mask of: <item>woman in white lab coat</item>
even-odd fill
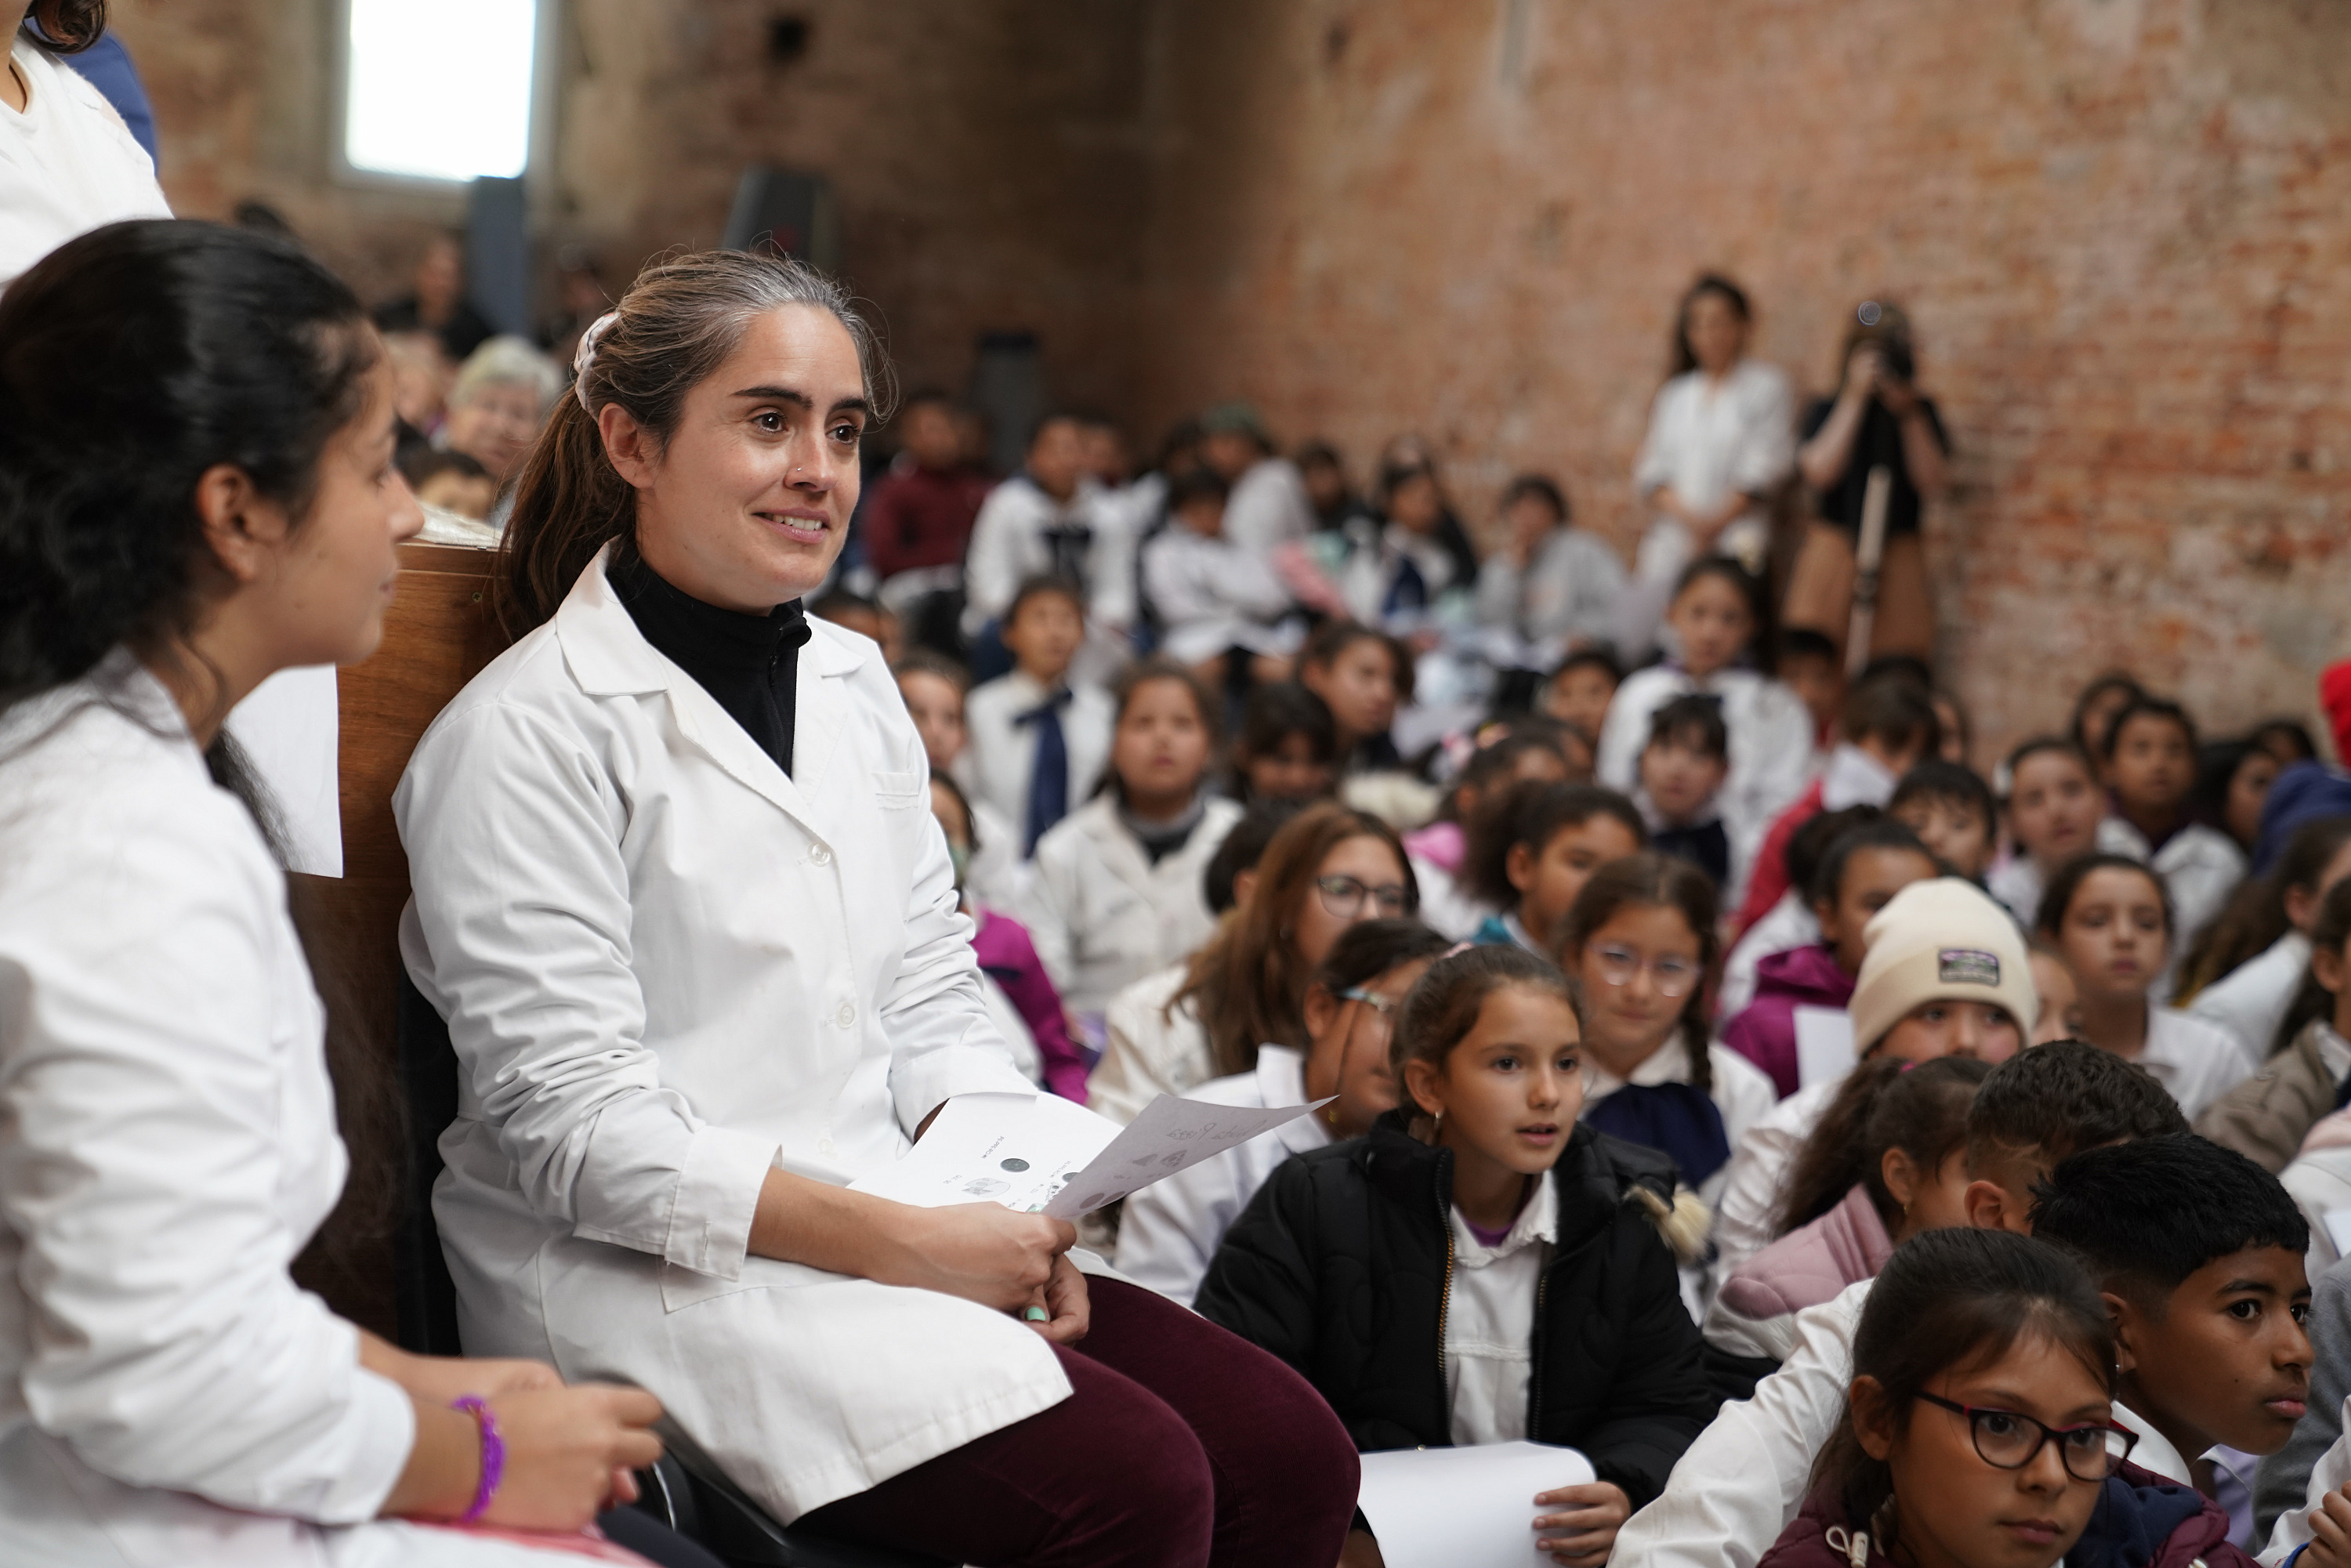
[[[576,399],[561,405],[525,470],[504,548],[509,647],[449,706],[419,745],[394,802],[416,890],[402,934],[409,972],[447,1019],[464,1072],[435,1206],[469,1346],[541,1347],[565,1370],[630,1378],[663,1396],[677,1428],[778,1516],[853,1538],[972,1563],[1186,1564],[1335,1561],[1356,1485],[1344,1437],[1302,1380],[1140,1289],[1076,1271],[1068,1224],[987,1204],[917,1210],[848,1189],[901,1155],[950,1096],[1029,1090],[988,1020],[945,841],[929,810],[923,744],[872,645],[799,612],[839,553],[857,493],[859,438],[876,412],[872,339],[837,286],[791,261],[719,251],[655,266],[583,340]]]
[[[364,1333],[293,1283],[287,1267],[335,1203],[347,1168],[323,1054],[323,1015],[287,910],[287,883],[237,784],[236,753],[216,738],[228,708],[277,668],[364,658],[379,640],[399,541],[423,519],[393,469],[392,373],[355,296],[294,246],[214,225],[149,221],[112,225],[68,243],[15,283],[0,305],[0,1561],[58,1568],[132,1563],[247,1568],[548,1563],[542,1552],[414,1520],[579,1531],[615,1487],[613,1468],[651,1462],[657,1402],[632,1389],[565,1389],[544,1364],[416,1358]],[[549,1550],[602,1550],[576,1534]]]

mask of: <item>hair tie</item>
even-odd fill
[[[602,315],[586,329],[576,350],[574,361],[575,395],[580,406],[593,419],[595,412],[589,400],[586,389],[587,379],[592,367],[596,349],[603,334],[618,321],[620,313],[617,308]]]

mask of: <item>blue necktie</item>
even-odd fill
[[[1069,758],[1059,710],[1071,701],[1071,693],[1065,688],[1050,695],[1043,705],[1015,718],[1016,725],[1035,725],[1037,735],[1025,823],[1023,858],[1032,857],[1038,840],[1067,814],[1070,790]]]
[[[1049,527],[1042,532],[1050,555],[1051,573],[1082,585],[1090,585],[1086,568],[1093,535],[1092,527],[1080,522]]]

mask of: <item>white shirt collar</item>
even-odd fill
[[[1558,1204],[1555,1180],[1547,1173],[1536,1179],[1535,1192],[1519,1214],[1509,1232],[1498,1245],[1489,1249],[1477,1239],[1457,1205],[1449,1215],[1455,1239],[1458,1261],[1465,1267],[1479,1268],[1510,1256],[1531,1245],[1555,1242],[1558,1225]]]
[[[1687,1055],[1678,1029],[1623,1078],[1601,1064],[1588,1048],[1583,1055],[1583,1071],[1587,1104],[1627,1085],[1652,1086],[1688,1082]]]
[[[1859,804],[1882,807],[1891,799],[1898,781],[1893,772],[1871,754],[1850,743],[1841,743],[1832,751],[1822,779],[1822,805],[1823,811],[1839,811]]]
[[[2166,1437],[2118,1401],[2113,1405],[2113,1419],[2138,1435],[2138,1440],[2130,1456],[2131,1464],[2181,1485],[2194,1487],[2189,1465]]]

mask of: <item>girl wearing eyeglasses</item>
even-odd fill
[[[1656,1496],[1675,1463],[1715,1412],[1698,1332],[1680,1298],[1671,1230],[1679,1190],[1668,1159],[1580,1125],[1584,1045],[1573,986],[1553,965],[1512,945],[1475,946],[1437,961],[1411,991],[1399,1017],[1390,1059],[1405,1098],[1364,1138],[1295,1157],[1276,1170],[1228,1234],[1199,1289],[1197,1311],[1278,1356],[1312,1381],[1364,1451],[1529,1441],[1580,1449],[1597,1479],[1533,1496],[1523,1517],[1534,1548],[1570,1568],[1600,1568],[1629,1513]],[[1342,1567],[1378,1562],[1376,1543],[1358,1531]]]
[[[1226,1230],[1277,1166],[1292,1155],[1363,1135],[1397,1103],[1398,1092],[1388,1058],[1395,1018],[1415,981],[1454,944],[1416,920],[1374,920],[1354,925],[1340,937],[1306,995],[1304,1012],[1311,1044],[1304,1052],[1271,1043],[1260,1048],[1254,1071],[1217,1080],[1190,1092],[1191,1099],[1252,1108],[1292,1105],[1331,1099],[1322,1109],[1142,1190],[1126,1200],[1118,1236],[1117,1260],[1122,1274],[1189,1305]]]
[[[1189,959],[1137,981],[1113,998],[1106,1013],[1107,1046],[1088,1084],[1090,1108],[1120,1122],[1129,1122],[1161,1092],[1183,1094],[1211,1080],[1254,1071],[1262,1044],[1299,1044],[1309,1038],[1303,1009],[1310,981],[1343,934],[1358,922],[1416,915],[1419,891],[1395,831],[1376,817],[1328,802],[1311,807],[1285,825],[1268,844],[1251,892]]]
[[[1771,1110],[1777,1097],[1769,1079],[1744,1058],[1708,1041],[1704,995],[1719,961],[1718,905],[1712,883],[1687,861],[1646,852],[1613,862],[1593,872],[1567,914],[1559,935],[1562,963],[1582,986],[1586,1020],[1583,1119],[1602,1131],[1671,1155],[1682,1180],[1710,1204],[1721,1191],[1730,1153],[1749,1127]],[[1708,1281],[1692,1278],[1702,1302]]]
[[[2228,1519],[2216,1504],[2126,1463],[2136,1436],[2113,1420],[2113,1327],[2092,1281],[2058,1249],[2000,1229],[1952,1228],[1928,1232],[1902,1245],[1877,1278],[1858,1324],[1845,1421],[1822,1454],[1804,1509],[1761,1560],[1764,1568],[2051,1568],[2061,1561],[2146,1563],[2155,1568],[2182,1568],[2198,1558],[2211,1568],[2242,1568],[2250,1560],[2227,1542]]]

